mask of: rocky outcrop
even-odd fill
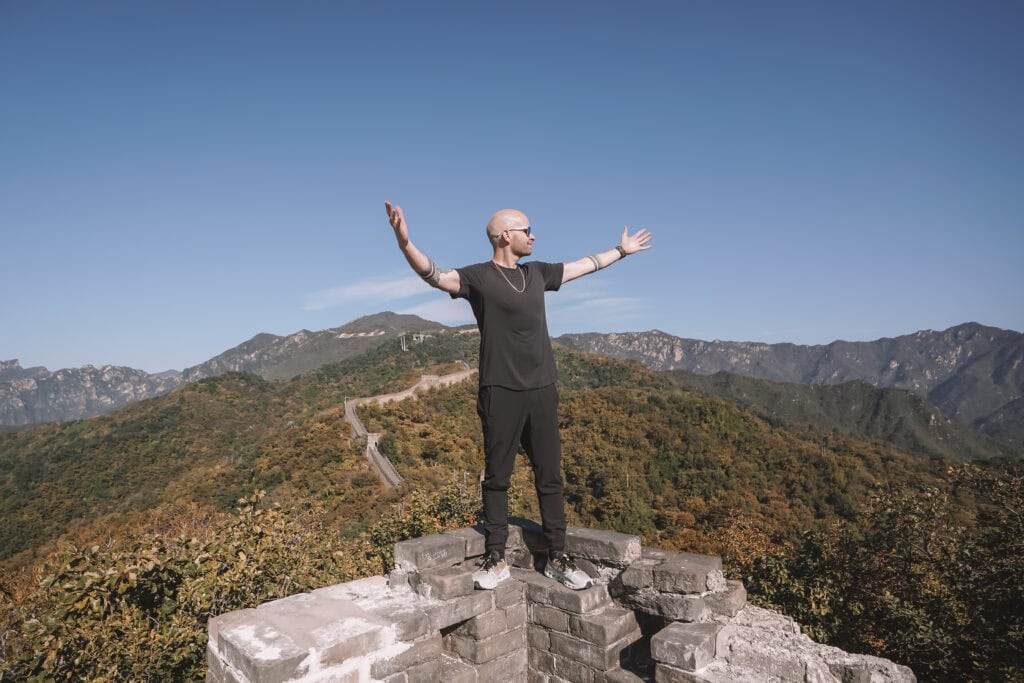
[[[826,345],[803,346],[785,343],[771,344],[754,342],[706,341],[676,337],[660,331],[602,334],[566,334],[556,340],[578,349],[622,359],[638,360],[654,370],[682,369],[706,376],[722,371],[775,381],[808,384],[836,384],[858,380],[880,387],[891,387],[912,391],[928,399],[948,416],[966,424],[984,425],[985,418],[1024,394],[1024,333],[967,323],[941,331],[924,330],[908,335],[865,342],[836,341]]]
[[[514,566],[511,578],[492,591],[474,590],[471,574],[484,550],[484,535],[475,527],[401,542],[395,546],[395,569],[390,575],[349,582],[215,617],[209,622],[207,681],[277,683],[287,681],[386,681],[390,683],[445,682],[572,683],[780,681],[834,683],[860,681],[908,683],[917,680],[908,668],[880,658],[846,653],[811,641],[790,618],[748,605],[742,583],[724,580],[718,558],[641,547],[638,536],[570,527],[566,548],[595,580],[593,588],[573,592],[535,570],[543,536],[538,524],[519,520],[510,529],[507,557]]]
[[[0,369],[0,425],[17,426],[43,422],[79,419],[112,411],[129,403],[163,394],[179,386],[182,380],[179,373],[162,373],[154,375],[132,368],[107,365],[99,368],[88,365],[80,368],[66,369],[51,372],[41,367],[22,369],[17,360],[4,361]]]

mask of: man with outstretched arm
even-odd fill
[[[492,589],[510,575],[504,556],[508,532],[508,489],[518,447],[521,443],[532,464],[548,555],[544,574],[577,591],[593,584],[564,552],[566,522],[557,413],[556,371],[546,321],[544,291],[557,291],[562,284],[611,265],[631,254],[651,248],[651,234],[643,228],[631,235],[624,227],[617,247],[567,263],[520,262],[520,258],[531,255],[536,237],[524,212],[508,209],[497,211],[487,224],[486,233],[494,253],[491,260],[457,269],[441,268],[412,243],[402,209],[385,201],[386,210],[400,248],[412,269],[432,286],[470,302],[480,333],[479,385],[477,409],[484,435],[485,471],[482,488],[486,541],[484,560],[473,576],[477,588]]]

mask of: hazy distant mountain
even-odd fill
[[[860,380],[834,385],[782,383],[722,371],[706,377],[682,369],[664,372],[675,384],[709,395],[718,396],[758,414],[775,423],[807,424],[827,430],[831,429],[879,440],[903,449],[955,458],[972,460],[999,457],[1022,457],[1024,447],[994,438],[948,417],[926,399],[908,390],[876,387]]]
[[[285,337],[263,333],[199,365],[188,368],[182,372],[185,381],[189,382],[230,371],[250,372],[268,379],[288,379],[325,365],[357,356],[403,333],[409,334],[408,343],[412,343],[412,334],[437,332],[450,329],[439,323],[425,320],[417,316],[384,312],[359,318],[340,327],[314,332],[303,330]]]
[[[705,341],[681,338],[659,331],[605,334],[566,334],[557,341],[576,348],[618,358],[638,360],[656,370],[682,369],[704,375],[725,371],[774,381],[808,384],[837,384],[857,380],[879,387],[891,387],[913,391],[935,404],[945,415],[997,434],[1017,433],[1022,425],[1012,417],[1021,413],[1020,407],[996,419],[998,411],[1024,395],[1024,334],[969,322],[940,332],[926,330],[909,335],[866,342],[837,341],[827,345],[806,346],[744,342]]]
[[[303,331],[284,337],[263,333],[203,363],[180,372],[170,371],[152,374],[132,368],[111,366],[64,369],[52,372],[43,367],[22,368],[17,360],[0,361],[0,426],[14,427],[42,422],[72,420],[106,413],[132,402],[160,395],[185,383],[231,371],[249,372],[270,379],[290,378],[321,366],[359,355],[403,333],[409,333],[409,343],[413,342],[412,335],[451,329],[443,325],[414,316],[384,312],[355,320],[340,327],[316,332]]]
[[[17,426],[50,421],[62,421],[92,416],[111,411],[132,402],[159,395],[178,387],[181,383],[180,373],[168,372],[152,375],[137,369],[107,365],[99,368],[88,365],[80,368],[64,369],[53,372],[41,367],[21,368],[17,360],[0,362],[0,425]]]

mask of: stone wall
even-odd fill
[[[484,537],[476,527],[405,541],[395,545],[395,570],[387,577],[372,577],[297,595],[210,619],[207,681],[267,683],[329,681],[347,683],[356,681],[475,683],[568,683],[784,681],[824,683],[915,682],[910,669],[876,657],[853,655],[809,640],[791,619],[747,604],[742,583],[723,579],[719,558],[640,547],[638,536],[570,527],[566,549],[596,581],[585,591],[571,591],[536,570],[543,536],[537,524],[519,519],[511,528],[506,558],[513,564],[512,577],[493,591],[474,590],[471,575],[484,551]]]

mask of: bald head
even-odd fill
[[[504,230],[520,228],[525,228],[529,226],[529,221],[527,217],[523,212],[512,209],[503,209],[496,212],[490,219],[487,225],[487,234],[492,240],[501,234]]]

